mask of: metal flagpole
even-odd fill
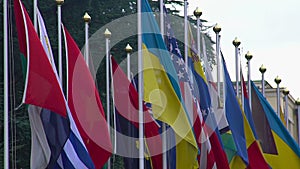
[[[200,53],[201,55],[200,48],[200,43],[201,29],[201,25],[200,27],[201,23],[200,16],[202,15],[202,11],[197,7],[195,11],[194,12],[195,17],[196,15],[197,21],[197,46],[198,54],[197,52],[199,59],[200,57]],[[204,50],[203,52],[205,52]]]
[[[285,113],[284,111],[285,117],[286,127],[288,130],[288,119],[289,115],[288,110],[288,99],[289,91],[286,87],[283,91],[285,104]]]
[[[58,58],[59,64],[58,62],[59,66],[58,65],[59,69],[59,76],[61,85],[63,84],[63,80],[61,79],[63,79],[62,68],[62,45],[61,28],[61,6],[64,2],[64,0],[56,0],[57,5],[57,9],[58,25],[57,23],[58,27]]]
[[[144,90],[143,81],[143,63],[142,44],[142,19],[141,6],[142,8],[141,0],[137,0],[138,6],[137,5],[138,21],[138,27],[137,25],[138,31],[137,29],[138,35],[138,86],[139,94],[138,92],[139,104],[139,169],[144,169],[144,140],[143,142],[144,134],[144,127],[143,120],[144,122],[143,109],[143,94]]]
[[[277,114],[279,118],[280,116],[280,90],[279,85],[281,81],[281,79],[277,76],[274,81],[275,81],[275,82],[277,85]]]
[[[243,82],[244,84],[244,79],[242,71],[242,66],[240,61],[240,73],[241,81],[240,79],[241,84],[240,82],[241,88],[241,98],[242,108],[244,109],[245,108],[244,99],[244,95],[245,95],[244,91],[244,87]]]
[[[188,27],[187,23],[188,25],[187,16],[187,7],[188,3],[187,0],[184,0],[184,50],[185,64],[187,72],[188,70],[188,28],[187,25]]]
[[[9,125],[8,120],[8,98],[9,100],[8,93],[8,5],[7,0],[4,0],[3,3],[3,33],[4,43],[4,56],[3,54],[4,60],[4,104],[4,148],[4,169],[9,169],[9,138],[8,129]]]
[[[238,54],[239,56],[239,51],[238,47],[241,43],[237,38],[237,37],[232,41],[234,42],[232,42],[235,47],[235,58],[236,74],[236,94],[238,98],[239,96],[239,72],[238,74],[239,68],[238,61],[239,59]]]
[[[262,77],[262,82],[261,80],[262,86],[262,93],[265,98],[265,86],[264,73],[266,72],[266,68],[262,65],[261,66],[259,69],[260,73],[261,71]]]
[[[160,0],[160,27],[161,33],[163,37],[163,41],[164,39],[164,12],[163,8],[164,4],[164,0]]]
[[[217,87],[218,97],[220,97],[220,93],[221,89],[220,84],[220,54],[219,56],[220,52],[219,38],[219,34],[221,30],[221,28],[217,23],[213,28],[214,33],[215,31],[216,37],[216,52],[217,68]]]
[[[297,104],[297,108],[298,122],[298,145],[300,145],[300,119],[299,121],[300,117],[300,99],[298,98],[295,102],[296,106]]]
[[[127,77],[129,81],[130,83],[131,81],[131,65],[130,58],[131,60],[130,56],[131,57],[132,48],[128,43],[126,47],[125,46],[125,51],[127,54]],[[134,154],[132,152],[133,148],[133,147],[130,143],[128,146],[128,155],[131,156]],[[132,133],[131,125],[130,127],[129,125],[127,126],[128,132],[128,133]],[[130,110],[130,106],[129,104],[127,108],[128,110],[129,112]]]
[[[33,0],[33,16],[34,14],[33,18],[35,31],[37,31],[37,0]]]
[[[111,40],[109,40],[111,36],[111,33],[107,28],[104,33],[105,37],[106,45],[106,99],[107,115],[106,113],[108,130],[109,135],[111,134],[110,131],[110,95],[109,88],[110,84],[109,79],[109,66],[110,60],[109,45],[109,41]],[[108,164],[108,169],[110,169],[111,165],[110,164],[110,159],[109,157]]]
[[[251,61],[252,57],[253,59],[253,55],[248,51],[245,56],[246,60],[247,58],[248,64],[248,89],[249,105],[251,111],[252,109],[252,103],[251,99],[252,101],[251,88],[251,63],[250,65]]]
[[[131,65],[130,60],[130,55],[132,51],[132,47],[128,44],[127,45],[125,48],[125,50],[127,54],[127,77],[130,82],[131,80],[131,75],[130,77],[131,73],[130,63]]]
[[[89,22],[91,21],[91,17],[89,16],[87,12],[86,12],[84,16],[83,15],[83,19],[85,23],[85,60],[88,67],[89,67],[89,43],[88,39],[89,35],[88,31],[89,29]]]
[[[162,168],[165,169],[167,169],[167,155],[166,150],[167,144],[166,129],[166,125],[164,122],[162,125],[162,150],[163,164]],[[160,0],[160,27],[161,33],[163,37],[163,41],[164,39],[164,33],[165,35],[164,26],[164,10],[163,8],[164,4],[164,0]]]

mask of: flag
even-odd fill
[[[166,28],[167,32],[167,37],[165,41],[168,49],[171,54],[171,59],[175,68],[179,81],[181,91],[184,96],[184,102],[187,109],[189,113],[189,117],[193,124],[193,130],[196,138],[197,144],[200,149],[201,153],[199,153],[198,158],[200,168],[212,168],[215,164],[215,160],[214,155],[212,151],[210,142],[205,124],[203,120],[202,115],[199,104],[199,102],[195,95],[199,94],[199,91],[194,91],[194,88],[191,83],[190,78],[186,69],[185,64],[172,29],[171,24],[168,17],[167,18],[166,9],[164,8]]]
[[[189,26],[189,41],[188,62],[189,68],[195,80],[194,85],[195,90],[199,91],[199,95],[195,95],[199,103],[203,118],[202,122],[206,132],[209,137],[210,144],[207,142],[208,145],[205,145],[207,150],[205,152],[201,151],[202,154],[207,153],[207,162],[213,155],[217,168],[222,168],[226,169],[229,168],[228,162],[221,141],[219,130],[215,120],[214,113],[212,108],[211,99],[207,82],[200,60],[200,58],[197,54],[197,50],[195,49],[195,45],[194,41],[192,37],[191,29]],[[213,166],[215,165],[210,165]]]
[[[20,51],[27,59],[27,70],[25,88],[23,98],[23,103],[34,105],[45,108],[66,117],[66,106],[63,93],[54,73],[51,65],[36,33],[28,15],[26,11],[20,1],[16,0],[14,1],[15,7],[15,16],[17,25],[17,29],[19,40]]]
[[[43,108],[41,116],[47,137],[51,138],[52,141],[55,136],[53,133],[59,133],[61,130],[57,130],[63,127],[67,127],[71,126],[70,134],[64,146],[63,150],[60,155],[59,160],[55,163],[61,168],[76,168],[74,167],[81,168],[95,168],[91,158],[88,153],[81,137],[76,126],[71,114],[67,108],[69,119],[65,119],[59,115],[51,113],[51,114],[45,112]],[[40,38],[41,42],[54,70],[56,70],[55,64],[54,62],[53,55],[50,42],[44,22],[44,21],[38,9],[37,8],[38,22],[39,26]],[[49,114],[51,117],[46,116]],[[47,119],[52,119],[50,121]],[[70,118],[70,123],[69,121]]]
[[[250,107],[248,95],[248,93],[246,89],[246,84],[244,80],[244,78],[242,72],[241,73],[241,80],[243,92],[244,104],[242,105],[244,105],[243,109],[248,121],[254,136],[257,139],[258,138],[253,120],[252,113]]]
[[[118,116],[118,121],[124,124],[119,126],[119,130],[125,131],[123,134],[130,136],[130,133],[126,133],[126,128],[130,126],[134,127],[137,133],[139,125],[138,124],[138,94],[136,90],[132,84],[128,80],[128,79],[123,71],[118,65],[116,61],[111,56],[112,70],[113,74],[114,98],[116,111],[117,118]],[[159,126],[150,115],[148,108],[144,105],[144,126],[146,143],[149,151],[152,165],[154,169],[161,168],[162,164],[162,157],[161,153],[162,151],[161,140],[159,130]],[[137,134],[132,136],[133,137],[138,140]],[[116,139],[122,142],[123,137]]]
[[[242,97],[244,97],[243,102],[244,100],[244,107],[241,107],[242,113],[243,113],[245,128],[245,135],[246,139],[247,149],[249,160],[249,164],[247,168],[249,169],[252,168],[269,169],[269,167],[265,159],[264,158],[261,148],[257,140],[258,139],[252,116],[252,113],[250,109],[248,94],[246,89],[246,85],[242,72],[241,73],[241,81],[242,85],[243,93]]]
[[[295,141],[289,133],[271,106],[265,98],[259,91],[252,81],[251,83],[252,87],[252,100],[253,110],[252,108],[253,117],[258,137],[262,146],[262,151],[263,149],[264,156],[271,168],[275,169],[290,168],[300,168],[300,151],[299,147]]]
[[[68,56],[68,103],[74,119],[75,123],[89,153],[93,161],[96,168],[101,168],[107,161],[110,156],[111,156],[112,148],[110,137],[108,133],[108,128],[103,109],[98,92],[93,79],[89,70],[78,47],[73,39],[64,26],[66,44],[67,42]]]
[[[247,166],[249,164],[249,160],[248,158],[246,142],[244,130],[244,125],[243,116],[238,102],[236,96],[228,71],[226,65],[225,61],[221,52],[224,72],[225,92],[225,110],[226,115],[229,125],[235,144],[237,150],[237,154]]]
[[[225,112],[221,103],[222,98],[218,94],[217,83],[214,81],[212,73],[212,69],[208,62],[208,59],[207,52],[203,52],[204,68],[204,70],[206,78],[209,91],[211,99],[212,107],[213,112],[214,112],[217,125],[220,131],[228,131],[228,122],[226,118]],[[204,36],[202,36],[202,41],[203,51],[206,51],[206,44]],[[219,65],[220,67],[222,66],[220,65]]]
[[[31,157],[31,168],[52,168],[56,165],[56,161],[69,135],[70,131],[69,123],[67,117],[67,104],[65,99],[55,71],[51,65],[50,61],[47,56],[25,8],[19,0],[15,0],[14,4],[17,32],[18,32],[19,44],[21,53],[27,58],[27,67],[25,87],[23,98],[23,103],[33,105],[39,107],[33,107],[29,106],[29,108],[31,127],[33,134],[32,139],[32,144],[38,143],[33,146]],[[44,125],[49,124],[51,125]]]
[[[226,93],[226,98],[225,102],[226,113],[229,123],[229,127],[232,131],[233,139],[235,139],[235,134],[241,134],[239,129],[237,131],[238,125],[231,127],[232,123],[238,120],[242,120],[242,123],[239,124],[239,127],[243,126],[244,139],[247,153],[247,157],[248,163],[246,163],[242,156],[239,153],[239,145],[243,150],[244,143],[234,141],[237,149],[237,156],[233,157],[232,161],[230,163],[231,168],[245,168],[245,164],[248,169],[255,168],[268,169],[269,167],[264,158],[251,128],[251,126],[248,121],[248,118],[245,114],[241,105],[237,99],[235,95],[233,87],[223,56],[222,55],[226,85],[225,91]],[[228,118],[239,117],[240,114],[242,119],[235,119],[233,120]],[[246,90],[244,90],[244,96],[248,96]],[[247,101],[247,98],[243,99]],[[245,86],[242,87],[245,89]],[[253,118],[250,116],[249,118]],[[249,112],[250,114],[250,109]]]
[[[149,103],[151,103],[153,113],[155,118],[171,126],[176,134],[176,168],[193,168],[198,166],[197,161],[197,155],[198,149],[187,114],[182,104],[182,99],[178,82],[177,74],[170,58],[170,56],[163,41],[162,36],[159,31],[159,29],[147,0],[142,0],[142,22],[143,58],[144,96],[144,100]]]

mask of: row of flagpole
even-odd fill
[[[8,31],[7,14],[7,0],[4,0],[3,6],[4,16],[3,14],[4,22],[4,86],[4,169],[8,168],[9,159],[8,132],[8,36],[7,29]],[[138,79],[138,89],[143,92],[143,78],[142,67],[143,63],[142,56],[141,17],[141,0],[138,0],[138,58],[139,66],[138,70],[139,74]],[[144,168],[144,161],[143,122],[143,93],[139,91],[139,164],[139,168]],[[64,1],[62,0],[56,0],[57,4],[58,20],[58,45],[59,67],[59,73],[60,81],[62,84],[62,58],[61,21],[61,6]],[[216,46],[217,68],[217,80],[218,94],[220,95],[220,63],[220,40],[219,42],[221,28],[217,25],[213,28],[216,35]],[[85,27],[85,59],[88,66],[89,62],[88,29],[88,24],[91,17],[84,15]],[[185,49],[185,59],[187,60],[188,53],[187,46],[188,42],[187,29],[187,0],[184,0],[184,13]],[[194,13],[197,18],[197,42],[198,54],[200,57],[200,36],[201,26],[200,17],[202,13],[197,7]],[[236,39],[232,42],[236,48],[236,90],[238,95],[239,91],[238,54],[238,47],[241,43]],[[248,61],[248,90],[250,107],[251,109],[251,89],[250,85],[251,77],[250,61],[253,56],[248,52],[245,56]],[[108,128],[110,128],[110,116],[109,79],[109,74],[107,73],[106,81],[107,95],[107,120]],[[109,49],[109,43],[110,33],[107,29],[108,32],[105,32],[106,42],[106,71],[109,72],[109,62],[110,58]],[[279,85],[282,80],[277,77],[275,81],[277,85],[277,112],[280,116],[280,90]],[[128,44],[125,49],[127,53],[127,74],[129,80],[130,78],[130,53],[132,49]],[[259,69],[262,74],[262,92],[265,96],[265,91],[264,74],[266,70],[263,66]],[[163,138],[163,168],[167,168],[165,148],[166,140]],[[163,12],[162,8],[163,4],[163,0],[160,0],[161,16],[161,31],[164,32]],[[285,100],[286,124],[288,124],[287,94],[289,94],[286,90],[285,95]],[[34,24],[36,30],[37,28],[36,13],[34,15]],[[37,0],[34,0],[34,14],[36,12]],[[300,110],[299,108],[300,102],[295,102],[298,106],[298,118],[300,115]],[[110,168],[110,162],[108,162],[108,168]],[[298,122],[298,129],[300,129],[300,125]],[[300,141],[300,133],[299,136]]]

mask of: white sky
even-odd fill
[[[277,75],[282,79],[280,87],[286,87],[290,90],[290,94],[296,99],[300,96],[300,81],[298,72],[300,72],[300,56],[298,51],[300,47],[300,1],[298,0],[239,0],[188,0],[189,4],[188,13],[191,14],[197,6],[201,9],[203,13],[201,17],[213,23],[217,23],[222,27],[221,36],[221,46],[232,80],[235,80],[235,51],[232,42],[236,36],[241,41],[242,55],[241,59],[243,68],[244,77],[246,78],[246,60],[244,56],[249,50],[253,55],[251,62],[251,72],[252,80],[261,80],[261,74],[258,68],[263,64],[267,69],[265,75],[265,79],[274,87],[276,87],[274,80]],[[215,39],[215,33],[211,30],[212,35]]]

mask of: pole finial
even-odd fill
[[[234,46],[237,47],[241,44],[240,39],[239,41],[237,37],[235,37],[235,38],[232,43],[233,43]]]
[[[288,95],[289,94],[289,90],[286,88],[284,88],[283,93],[284,95]]]
[[[217,34],[221,31],[221,28],[219,24],[218,23],[213,27],[213,31]]]
[[[248,51],[245,55],[245,57],[248,61],[252,59],[253,57],[253,55]]]
[[[90,15],[86,12],[85,13],[83,17],[84,22],[89,23],[91,19]]]
[[[62,5],[64,2],[64,0],[56,0],[57,5]]]
[[[299,106],[300,106],[300,98],[297,98],[297,100],[295,102],[296,105]]]
[[[261,65],[260,69],[259,67],[259,70],[262,74],[266,72],[267,68],[266,70],[266,66],[265,68],[264,65]]]
[[[105,32],[104,33],[104,34],[106,38],[110,38],[111,36],[111,32],[106,28]]]
[[[281,82],[281,80],[278,75],[274,80],[277,85],[279,85]]]
[[[201,14],[202,16],[202,11],[197,7],[194,11],[194,16],[195,14],[196,18],[200,18]]]
[[[132,52],[132,48],[129,44],[129,42],[125,48],[126,53],[131,53]]]

